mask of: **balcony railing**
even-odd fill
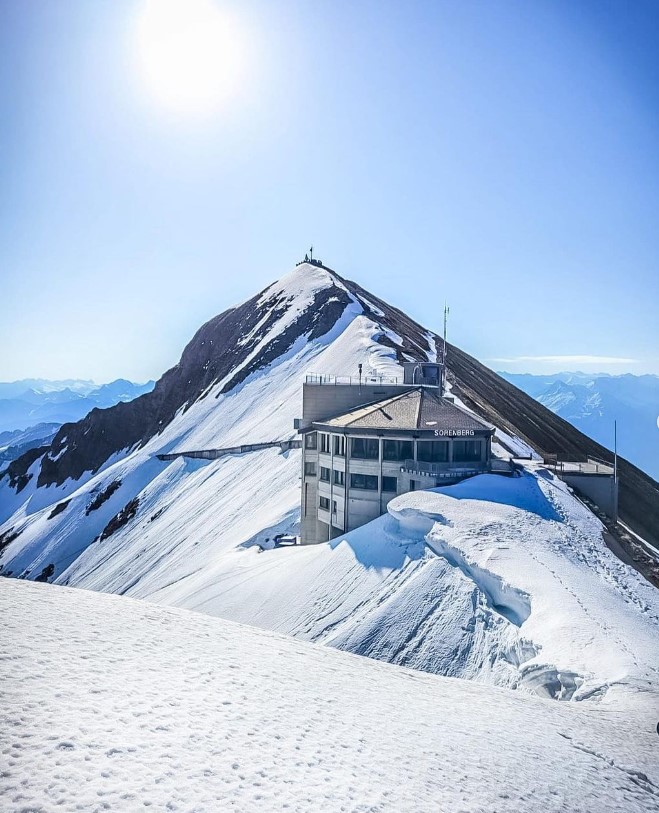
[[[308,374],[305,377],[305,383],[315,385],[332,385],[330,386],[345,385],[353,386],[362,385],[396,385],[404,383],[402,378],[379,375],[343,376]]]
[[[483,461],[469,462],[427,462],[407,459],[401,466],[401,471],[408,473],[418,474],[428,476],[439,475],[449,472],[463,473],[466,472],[480,472],[485,471],[489,468],[489,464]]]
[[[614,466],[598,459],[589,458],[585,461],[570,461],[546,460],[554,472],[558,474],[582,474],[612,476],[614,475]]]

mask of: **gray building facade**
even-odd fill
[[[298,428],[302,438],[301,509],[301,544],[324,542],[364,524],[383,514],[389,501],[401,493],[453,482],[490,469],[493,427],[441,395],[441,365],[427,363],[406,366],[403,382],[365,381],[354,382],[308,376],[303,388],[303,416]]]

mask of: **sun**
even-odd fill
[[[243,50],[240,33],[234,19],[211,0],[143,0],[136,27],[138,57],[146,85],[157,101],[174,112],[201,114],[213,113],[230,95],[238,90],[243,64]]]

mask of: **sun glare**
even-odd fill
[[[243,53],[240,34],[234,20],[212,0],[145,0],[137,24],[137,42],[139,58],[147,86],[158,102],[175,112],[202,114],[212,113],[230,94],[237,91],[243,62]]]

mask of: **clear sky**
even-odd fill
[[[446,2],[215,0],[182,0],[191,17],[172,24],[158,19],[158,3],[169,6],[173,0],[1,0],[0,5],[0,380],[31,376],[147,379],[175,364],[184,345],[203,321],[253,294],[290,269],[311,243],[325,263],[403,309],[425,325],[439,329],[445,299],[451,306],[450,338],[495,369],[659,372],[659,4],[654,0],[453,0]],[[202,62],[211,40],[211,68]]]

